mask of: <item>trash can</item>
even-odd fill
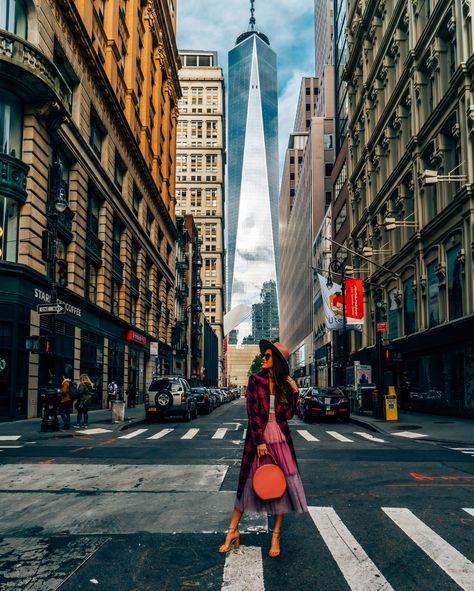
[[[122,422],[125,420],[125,402],[121,400],[111,400],[112,421],[113,423]]]

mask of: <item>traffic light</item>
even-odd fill
[[[384,299],[383,291],[380,287],[375,290],[375,298],[376,318],[376,322],[380,323],[386,321],[387,317],[386,311],[386,307]]]
[[[53,349],[53,345],[52,338],[51,336],[40,335],[39,338],[39,342],[38,353],[49,354],[51,354]]]
[[[57,259],[57,282],[60,286],[65,287],[67,284],[67,261],[63,259],[59,259],[58,261]]]
[[[51,259],[51,246],[52,233],[48,230],[44,230],[42,233],[42,260],[48,263]]]

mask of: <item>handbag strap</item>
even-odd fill
[[[273,461],[275,465],[279,466],[279,465],[273,454],[271,452],[267,450],[267,454]],[[260,457],[258,457],[257,460],[257,468],[260,467]],[[264,455],[263,457],[265,457]]]

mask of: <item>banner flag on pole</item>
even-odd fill
[[[328,330],[342,330],[343,326],[343,312],[342,289],[340,284],[334,283],[329,289],[327,286],[327,279],[318,273],[319,282],[321,289],[325,315],[325,322]],[[345,279],[346,291],[346,325],[350,329],[362,330],[362,326],[364,313],[363,308],[363,284],[362,279]]]

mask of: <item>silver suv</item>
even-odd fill
[[[156,419],[161,420],[168,416],[181,415],[184,421],[188,422],[193,418],[197,418],[197,402],[187,381],[177,376],[161,376],[152,380],[148,386],[145,397],[145,406],[146,420],[150,422]]]

